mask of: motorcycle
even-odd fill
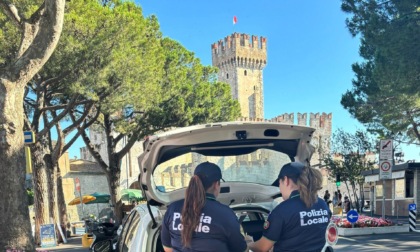
[[[90,246],[90,251],[104,251],[97,249],[101,247],[102,246],[97,246],[98,243],[103,245],[103,241],[110,241],[111,245],[112,245],[113,249],[116,249],[116,244],[118,240],[118,235],[117,231],[119,228],[119,226],[114,224],[115,223],[98,223],[94,229],[92,231],[93,237],[93,241]],[[108,251],[112,251],[114,250],[110,250]]]

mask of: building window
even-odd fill
[[[410,171],[406,170],[405,181],[406,185],[405,190],[406,198],[410,198],[414,197],[414,176],[413,171]]]
[[[244,75],[247,76],[247,72],[248,71],[244,70]]]
[[[226,77],[226,79],[229,79],[229,74],[227,72]]]

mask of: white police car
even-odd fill
[[[135,252],[139,251],[156,252],[162,252],[163,248],[160,239],[160,232],[161,224],[167,205],[184,197],[185,190],[196,166],[201,162],[208,161],[215,163],[221,168],[224,181],[221,185],[221,192],[216,200],[230,206],[237,215],[245,233],[252,236],[256,240],[261,237],[263,230],[263,224],[269,213],[281,200],[279,188],[271,185],[279,173],[280,168],[285,164],[291,161],[307,162],[315,149],[309,144],[315,129],[308,127],[275,123],[261,122],[223,122],[180,128],[148,137],[144,144],[144,152],[138,159],[141,172],[139,182],[147,200],[147,204],[142,204],[134,208],[124,225],[121,233],[117,250]],[[111,251],[104,248],[102,251]]]

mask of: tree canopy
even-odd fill
[[[50,111],[52,120],[57,117],[53,112],[58,107],[59,116],[66,112],[85,142],[88,149],[107,175],[113,205],[118,201],[121,161],[133,145],[147,135],[158,131],[205,122],[231,120],[239,116],[239,103],[231,98],[229,84],[216,82],[216,68],[202,65],[192,52],[188,51],[179,43],[169,38],[162,38],[158,21],[155,16],[146,17],[142,15],[141,7],[131,2],[123,1],[107,1],[102,6],[95,1],[88,2],[75,0],[68,4],[63,35],[56,52],[34,82],[47,87],[47,96],[52,104],[43,109]],[[104,132],[107,156],[101,156],[95,142],[90,140],[87,133],[91,120],[95,120],[95,125],[89,129]],[[87,108],[91,110],[82,124],[80,120],[86,114]],[[31,90],[38,90],[40,85],[31,86]]]
[[[346,186],[348,191],[350,191],[349,186],[351,187],[356,203],[359,203],[356,188],[360,186],[360,192],[363,192],[362,187],[364,182],[364,178],[361,172],[372,169],[375,162],[376,140],[368,132],[359,130],[354,133],[347,132],[342,129],[338,129],[333,134],[332,138],[331,153],[324,158],[324,162],[330,174],[330,179],[335,180],[338,174],[341,180]]]
[[[365,61],[353,64],[352,68],[355,74],[353,82],[353,88],[342,95],[341,104],[359,121],[367,126],[370,131],[375,131],[381,135],[401,133],[408,137],[413,142],[420,143],[420,137],[420,37],[420,4],[418,0],[392,0],[382,1],[374,0],[370,1],[362,0],[342,0],[342,10],[352,16],[345,21],[352,36],[360,38],[361,42],[359,53]]]

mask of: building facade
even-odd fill
[[[370,189],[370,193],[369,198],[371,202],[371,209],[375,214],[382,215],[382,214],[390,216],[408,216],[409,211],[408,206],[413,203],[417,205],[417,216],[420,216],[420,210],[419,206],[420,200],[420,163],[410,162],[399,164],[392,166],[392,179],[380,179],[379,174],[379,169],[372,170],[363,172],[362,174],[365,178],[365,187]]]

